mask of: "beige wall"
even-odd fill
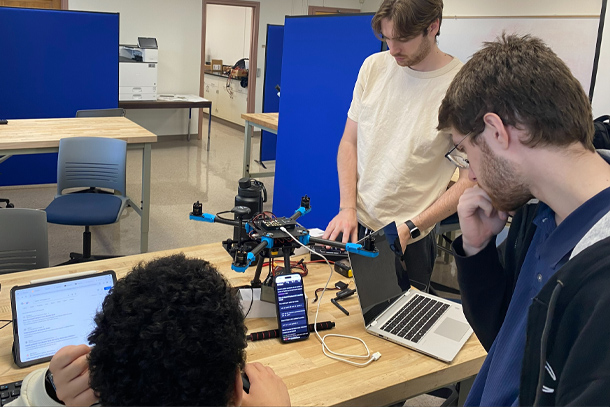
[[[159,45],[158,93],[181,93],[198,94],[199,86],[201,55],[202,0],[69,0],[69,9],[74,10],[120,12],[120,43],[135,44],[138,36],[156,37]],[[257,65],[261,71],[261,76],[257,80],[255,111],[260,112],[262,108],[262,101],[264,66],[264,46],[267,24],[284,24],[285,15],[300,15],[307,14],[308,6],[323,6],[360,9],[360,0],[258,0],[261,6],[259,27],[258,56]],[[159,135],[186,134],[187,113],[185,109],[164,109],[162,110],[132,110],[127,113],[130,118],[151,131]],[[193,115],[192,132],[197,128],[197,115]]]
[[[198,94],[199,90],[202,4],[201,0],[176,0],[172,1],[160,0],[69,0],[70,10],[82,10],[120,13],[120,44],[137,44],[137,37],[156,37],[159,48],[158,79],[158,94],[169,93]],[[186,134],[187,126],[187,109],[163,109],[161,110],[131,110],[127,112],[129,118],[158,135],[179,134]],[[197,115],[194,115],[191,132],[196,131]]]
[[[206,15],[206,45],[205,50],[206,56],[206,61],[211,61],[211,59],[222,59],[224,65],[232,65],[242,58],[249,58],[251,35],[252,8],[248,7],[244,7],[220,5],[208,5]]]
[[[454,15],[463,16],[515,16],[538,15],[576,15],[599,14],[601,9],[601,0],[514,0],[444,0],[444,16]],[[372,12],[376,11],[382,2],[382,0],[364,0],[362,7],[362,12]]]
[[[202,0],[69,0],[70,9],[77,10],[120,12],[120,43],[135,43],[138,36],[150,36],[159,39],[158,93],[186,93],[199,94]],[[588,15],[599,14],[602,0],[514,0],[510,1],[490,0],[445,0],[444,16],[516,16],[539,15]],[[267,24],[284,24],[285,15],[307,15],[308,6],[326,6],[346,8],[361,8],[363,12],[375,12],[383,0],[338,0],[259,0],[261,7],[257,66],[262,70],[257,82],[255,110],[260,113],[262,106],[262,94],[264,62],[264,46]],[[159,135],[186,133],[186,110],[129,111],[127,116]],[[610,77],[598,74],[594,104],[594,114],[610,113],[610,96],[606,97],[599,89],[610,89]],[[600,72],[607,72],[610,67],[610,25],[607,24],[600,60]],[[192,130],[196,129],[197,115],[193,119]]]

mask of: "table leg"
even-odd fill
[[[209,151],[210,147],[210,143],[211,127],[212,111],[212,107],[210,104],[209,110],[209,114],[208,131],[208,136],[207,151]]]
[[[250,165],[251,145],[251,140],[253,131],[253,127],[250,122],[246,120],[245,123],[244,151],[244,156],[242,178],[250,178],[249,169]]]
[[[191,116],[192,108],[188,108],[188,118],[187,135],[187,141],[190,141],[190,134],[191,120]]]
[[[151,172],[151,143],[146,143],[143,148],[142,169],[142,199],[141,203],[142,207],[141,222],[141,253],[145,253],[148,252],[148,239],[150,215],[150,194]]]
[[[467,397],[473,384],[476,377],[476,375],[469,378],[467,378],[461,381],[460,384],[458,399],[458,406],[464,406]]]

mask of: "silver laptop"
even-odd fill
[[[392,223],[374,234],[376,248],[381,252],[376,258],[354,255],[350,256],[354,279],[367,332],[446,362],[451,362],[473,332],[464,315],[460,304],[411,289],[403,292],[399,284],[399,280],[404,280],[404,270],[397,260],[398,253],[402,253],[393,242],[388,242],[386,235],[396,236],[396,225]]]

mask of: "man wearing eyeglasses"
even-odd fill
[[[610,237],[610,160],[607,150],[595,150],[593,143],[594,130],[590,103],[581,85],[561,59],[538,38],[504,35],[477,52],[454,79],[440,107],[438,129],[449,129],[455,148],[446,155],[451,161],[468,168],[470,179],[478,185],[465,191],[459,201],[458,212],[462,234],[453,244],[465,314],[488,354],[469,394],[466,405],[608,405],[610,398],[610,358],[607,351],[610,334]],[[496,235],[505,227],[509,214],[516,210],[502,258],[496,249]],[[539,201],[534,212],[528,203],[533,197]],[[467,159],[455,157],[455,151],[466,153]]]
[[[337,158],[340,192],[340,211],[326,228],[323,238],[334,240],[341,234],[343,242],[356,241],[365,230],[378,230],[392,221],[396,221],[409,279],[402,279],[407,290],[409,280],[420,289],[427,290],[436,255],[436,247],[432,230],[436,223],[455,213],[459,196],[469,184],[466,174],[451,188],[446,190],[456,167],[442,157],[451,145],[447,137],[436,129],[438,108],[448,86],[463,64],[457,59],[441,51],[436,42],[441,27],[443,0],[384,0],[372,21],[373,31],[388,45],[388,51],[375,54],[366,59],[360,69]]]

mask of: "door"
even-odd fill
[[[66,7],[62,7],[62,0],[0,0],[0,6],[14,7],[27,8],[50,9],[54,9],[58,10],[63,9],[67,9],[67,0],[65,6]]]

